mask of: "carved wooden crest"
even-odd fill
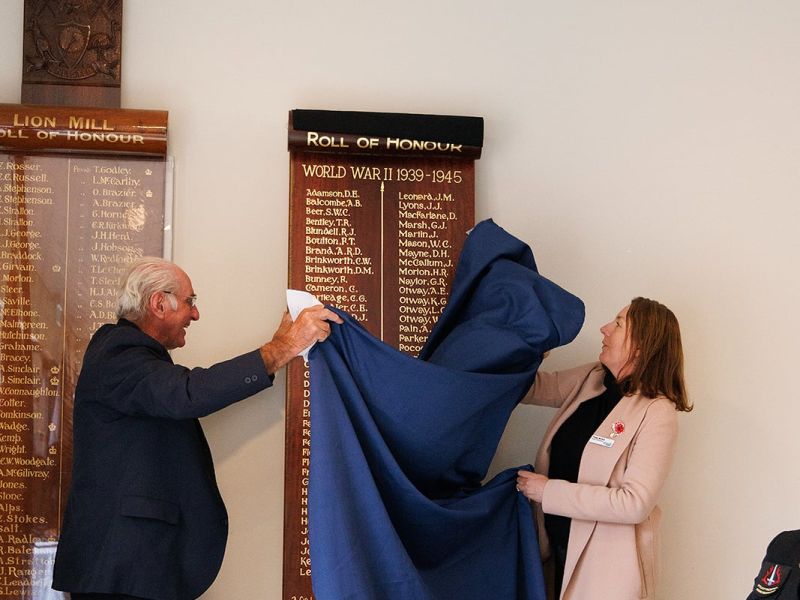
[[[62,83],[80,80],[81,85],[120,87],[122,0],[25,0],[25,29],[23,47],[23,84]]]

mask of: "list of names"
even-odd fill
[[[126,262],[141,255],[163,253],[164,160],[129,160],[0,154],[0,365],[0,598],[48,598],[55,552],[71,469],[71,418],[74,390],[84,350],[92,333],[103,324],[114,320],[115,297]]]
[[[416,357],[445,306],[461,246],[474,221],[474,163],[470,160],[443,158],[408,158],[302,153],[292,154],[290,217],[290,287],[313,293],[321,302],[335,306],[350,314],[374,335],[403,352]],[[284,599],[312,599],[308,527],[308,485],[311,439],[309,372],[301,363],[291,363],[288,372],[287,403],[287,433],[284,565]]]

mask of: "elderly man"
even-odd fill
[[[101,326],[88,345],[75,392],[73,477],[54,569],[54,589],[72,592],[72,600],[190,600],[199,597],[216,578],[224,554],[228,526],[226,510],[216,484],[211,454],[197,419],[250,396],[270,386],[275,372],[310,344],[323,340],[330,334],[330,321],[341,323],[340,317],[322,306],[305,309],[293,323],[287,313],[271,340],[258,349],[207,368],[189,369],[173,363],[168,350],[184,346],[187,326],[200,318],[190,278],[174,264],[158,258],[144,258],[131,265],[117,303],[118,323]]]

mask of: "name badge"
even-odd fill
[[[610,449],[613,445],[615,440],[597,435],[593,435],[590,439],[590,443],[603,446]]]

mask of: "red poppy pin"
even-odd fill
[[[623,433],[625,429],[624,423],[620,421],[613,422],[611,437],[615,437]]]

